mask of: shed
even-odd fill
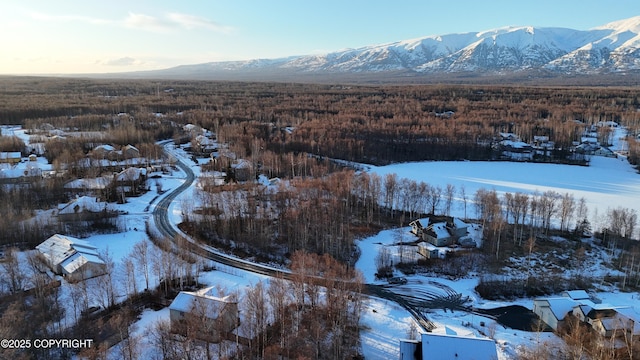
[[[423,241],[417,244],[418,248],[418,253],[428,259],[436,259],[440,257],[438,248],[431,244]]]

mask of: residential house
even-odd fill
[[[438,117],[450,118],[456,113],[453,111],[448,110],[450,111],[439,112],[435,112],[435,116]]]
[[[415,220],[409,223],[409,224],[411,227],[411,233],[419,237],[422,237],[422,235],[424,228],[420,220]]]
[[[124,146],[121,151],[124,159],[131,159],[140,157],[140,151],[135,147],[129,144],[129,145]]]
[[[457,240],[449,230],[446,222],[440,222],[429,225],[426,229],[423,230],[423,239],[432,244],[439,247],[453,245]]]
[[[109,207],[108,203],[99,201],[97,197],[82,196],[72,200],[68,203],[62,204],[58,207],[58,219],[65,222],[74,221],[90,221],[115,216],[118,214]]]
[[[534,299],[534,303],[533,312],[546,324],[552,329],[556,331],[564,325],[567,315],[573,312],[574,308],[580,304],[579,302],[567,297],[558,297],[556,298],[546,298]]]
[[[601,147],[597,144],[591,143],[582,143],[574,147],[574,149],[575,153],[585,155],[592,155]]]
[[[72,281],[78,281],[102,275],[106,273],[106,264],[98,253],[97,248],[85,241],[73,237],[56,234],[47,239],[36,247],[44,259],[46,264],[51,268],[54,273],[61,275]]]
[[[548,157],[555,148],[555,142],[549,140],[549,136],[534,136],[532,148],[533,148],[536,155]]]
[[[146,180],[147,172],[145,168],[141,168],[129,167],[119,173],[115,177],[115,183],[118,194],[124,194],[129,196],[134,195],[138,195],[146,190]]]
[[[218,342],[223,338],[225,333],[229,333],[238,327],[239,323],[238,303],[230,296],[221,297],[216,296],[214,287],[208,287],[195,292],[185,291],[181,291],[170,305],[170,320],[172,332],[183,334],[186,332],[190,322],[196,321],[207,330],[196,333],[201,339],[214,343]]]
[[[106,145],[100,145],[95,147],[91,152],[91,156],[98,159],[105,159],[110,158],[112,153],[116,151],[116,150],[113,146],[104,144]]]
[[[503,156],[510,160],[523,161],[529,161],[533,159],[534,151],[532,146],[526,143],[521,141],[503,140],[499,144]]]
[[[633,335],[637,342],[640,342],[640,314],[637,313],[633,307],[616,307],[615,309],[620,316],[627,318],[627,325],[626,329]]]
[[[236,181],[246,181],[254,179],[253,166],[251,162],[247,160],[243,159],[238,159],[235,164],[231,165],[234,175]]]
[[[197,147],[197,149],[193,149],[201,153],[205,154],[209,154],[213,152],[218,150],[216,141],[204,135],[199,135],[195,137],[195,144]]]
[[[598,333],[603,336],[609,338],[613,336],[619,331],[621,335],[627,328],[633,327],[633,323],[629,321],[626,317],[620,315],[615,309],[609,308],[600,308],[598,309],[592,309],[586,314],[585,321],[587,323]]]
[[[600,147],[594,151],[593,155],[598,156],[606,157],[610,157],[614,158],[618,156],[609,148],[607,147]]]
[[[467,225],[459,221],[449,221],[447,222],[440,222],[429,225],[423,232],[423,239],[428,242],[436,246],[447,246],[456,244],[459,239],[467,233]]]
[[[586,305],[581,305],[579,311],[575,309],[574,313],[579,319],[588,324],[598,333],[602,336],[609,338],[613,336],[616,337],[622,337],[628,334],[632,334],[636,336],[640,335],[640,315],[636,313],[632,307],[614,307],[610,305],[602,305],[598,304],[593,307]]]
[[[83,195],[94,196],[101,199],[105,199],[107,194],[109,185],[113,182],[113,176],[102,176],[104,177],[93,178],[79,179],[73,180],[69,182],[64,185],[65,191],[71,194],[78,195]]]
[[[202,129],[198,126],[190,123],[183,126],[183,131],[193,133],[195,134],[202,133]]]
[[[462,238],[466,236],[467,234],[468,225],[459,219],[457,218],[448,218],[448,220],[430,224],[425,228],[419,220],[412,221],[409,225],[412,227],[411,232],[423,240],[435,246],[447,246],[455,244]]]
[[[400,360],[449,360],[454,359],[477,360],[494,360],[498,359],[496,344],[494,340],[483,338],[427,333],[423,333],[419,341],[411,340],[400,340]]]
[[[501,132],[499,134],[500,138],[503,142],[505,140],[516,141],[520,141],[520,137],[513,133],[509,133]]]
[[[635,335],[640,335],[640,317],[632,307],[617,307],[605,304],[600,304],[598,299],[591,298],[584,290],[563,291],[562,297],[554,298],[542,298],[534,300],[534,307],[533,311],[550,327],[554,330],[560,329],[566,320],[567,315],[572,315],[578,320],[591,326],[596,332],[605,337],[620,336],[631,333]]]

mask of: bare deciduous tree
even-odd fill
[[[569,229],[571,221],[572,221],[576,206],[574,196],[570,193],[566,193],[561,197],[559,213],[560,217],[560,230],[563,232],[567,232]]]
[[[451,184],[447,184],[446,188],[445,189],[444,214],[450,217],[453,204],[455,193],[455,186]]]
[[[6,276],[3,278],[3,282],[7,283],[8,287],[10,293],[14,293],[22,291],[24,284],[26,280],[26,275],[25,275],[18,258],[18,248],[12,247],[5,250],[5,257],[4,261],[0,262]]]
[[[150,272],[150,265],[151,261],[149,251],[149,246],[147,241],[140,241],[134,245],[132,252],[132,256],[135,261],[137,266],[139,270],[143,275],[145,280],[145,289],[149,290]]]
[[[461,184],[459,190],[460,197],[463,203],[464,217],[465,219],[469,218],[467,216],[467,208],[468,198],[464,184]]]

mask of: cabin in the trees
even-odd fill
[[[195,141],[197,148],[198,149],[194,149],[194,151],[196,150],[200,153],[204,154],[208,154],[213,153],[213,152],[218,150],[216,141],[204,135],[199,135],[195,137]]]
[[[449,246],[458,243],[460,239],[467,235],[468,225],[459,219],[455,218],[449,218],[449,220],[437,222],[430,224],[425,228],[419,220],[415,220],[409,224],[412,228],[411,232],[425,241],[435,246]]]
[[[140,157],[140,152],[137,148],[132,145],[128,144],[122,148],[121,152],[124,159],[131,159]]]
[[[105,199],[108,188],[113,180],[113,176],[103,176],[96,178],[88,178],[72,180],[64,185],[64,189],[69,195],[90,196],[94,196],[100,199]]]
[[[78,281],[102,275],[106,273],[106,264],[99,254],[96,247],[85,241],[73,237],[56,234],[47,239],[36,247],[47,265],[51,268],[54,273],[61,275],[72,281]]]
[[[216,343],[222,340],[225,334],[232,332],[239,324],[238,303],[230,296],[219,297],[215,293],[214,287],[208,287],[195,292],[185,291],[181,291],[170,305],[170,319],[172,332],[181,334],[185,334],[188,327],[200,326],[208,331],[201,332],[196,335],[202,339],[209,342]]]
[[[110,158],[112,153],[116,151],[116,149],[111,145],[106,144],[102,144],[95,147],[91,152],[91,156],[97,159],[106,159]]]
[[[65,204],[61,204],[58,208],[58,219],[65,222],[72,221],[91,221],[110,217],[117,216],[117,212],[109,207],[108,203],[99,201],[97,197],[82,196],[77,198],[76,198]]]
[[[115,185],[117,189],[117,194],[124,194],[129,196],[134,195],[138,195],[146,191],[147,170],[144,168],[130,167],[125,169],[119,173],[115,177]]]
[[[534,154],[534,150],[532,146],[528,144],[521,141],[504,140],[499,143],[500,150],[502,151],[502,156],[509,160],[518,161],[532,161]]]
[[[251,162],[245,159],[239,159],[236,163],[231,165],[234,174],[235,180],[240,181],[246,181],[254,179],[253,174],[253,166]]]

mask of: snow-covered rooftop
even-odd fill
[[[54,267],[60,265],[76,253],[80,253],[97,257],[98,255],[97,249],[89,243],[85,241],[72,237],[58,234],[55,234],[37,246],[36,247],[50,263]]]
[[[426,333],[422,335],[422,354],[428,354],[428,358],[434,360],[466,359],[467,360],[483,360],[498,359],[495,340],[480,338],[459,336],[443,335],[430,333]]]
[[[450,236],[450,234],[447,228],[447,226],[446,222],[438,222],[440,223],[435,223],[431,225],[429,225],[428,229],[431,229],[435,234],[437,238],[446,238]]]
[[[556,319],[560,320],[564,319],[567,314],[572,311],[575,306],[580,305],[580,303],[567,297],[561,297],[557,298],[551,298],[539,299],[535,301],[546,301],[549,305],[549,307]]]
[[[61,263],[60,265],[66,273],[72,273],[78,269],[82,266],[87,263],[102,264],[106,263],[98,255],[90,254],[86,253],[76,252]]]
[[[105,189],[111,181],[111,179],[107,177],[98,177],[100,178],[95,178],[77,179],[69,182],[64,185],[64,189],[77,189],[98,190]]]
[[[82,196],[75,199],[66,204],[60,204],[58,214],[72,214],[84,212],[99,212],[109,208],[107,202],[100,202],[97,198],[93,197],[86,196]]]
[[[563,295],[570,298],[574,300],[590,299],[590,297],[588,293],[584,290],[571,290],[563,292]]]
[[[232,303],[230,296],[219,297],[214,295],[215,287],[208,287],[195,292],[181,291],[171,304],[169,309],[184,312],[188,312],[192,310],[196,301],[201,301],[203,306],[210,307],[218,305],[221,303]]]
[[[135,168],[131,167],[124,170],[117,175],[117,181],[135,181],[139,180],[142,176],[146,176],[146,169],[140,168]]]

